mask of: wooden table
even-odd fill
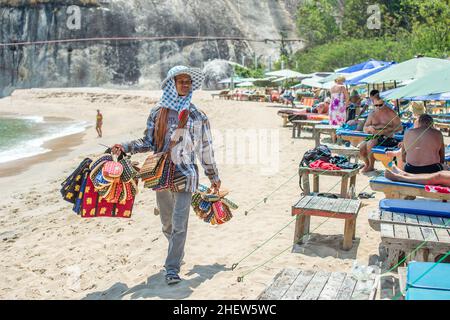
[[[305,196],[311,194],[310,190],[309,175],[313,175],[313,192],[318,193],[319,191],[319,176],[335,176],[341,178],[341,190],[340,197],[345,198],[353,198],[356,182],[356,178],[358,173],[361,168],[359,167],[355,169],[349,170],[332,170],[315,169],[307,167],[299,167],[299,176],[301,176],[302,185]]]
[[[258,298],[260,300],[374,300],[376,295],[378,282],[377,275],[373,274],[368,275],[366,279],[358,279],[349,273],[305,270],[289,268],[281,270],[274,278],[268,287],[262,292]]]
[[[293,120],[292,122],[293,126],[292,133],[292,138],[296,138],[295,137],[299,138],[301,137],[301,133],[302,127],[307,126],[312,127],[314,133],[315,126],[319,125],[323,122],[322,121],[314,120]],[[296,132],[297,130],[297,134]]]
[[[303,237],[309,233],[310,217],[313,216],[317,216],[341,219],[345,219],[344,237],[343,246],[343,250],[350,250],[353,245],[353,239],[355,239],[356,225],[356,219],[361,206],[361,201],[349,199],[336,199],[314,196],[303,196],[292,208],[292,216],[297,215],[294,237],[294,244],[302,243]]]
[[[313,134],[315,139],[315,145],[316,147],[320,145],[320,137],[322,133],[331,135],[332,141],[334,143],[336,143],[336,139],[337,139],[336,135],[336,131],[339,127],[340,126],[328,125],[324,125],[320,124],[322,125],[316,125],[314,128]]]
[[[355,160],[355,163],[358,163],[360,154],[360,149],[353,146],[346,147],[345,145],[329,144],[327,144],[327,146],[333,154],[334,153],[340,155],[344,155],[348,157],[351,161],[352,156]]]
[[[450,250],[450,219],[437,217],[412,214],[397,213],[379,210],[376,210],[369,213],[369,225],[375,230],[381,233],[382,246],[387,250],[387,259],[388,267],[395,266],[404,252],[407,262],[413,260],[420,261],[435,261],[438,256],[444,254]]]

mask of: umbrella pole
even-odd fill
[[[396,109],[398,110],[396,110],[399,115],[400,111],[399,99],[396,99]],[[397,88],[397,84],[395,80],[394,81],[394,88]],[[383,84],[384,86],[384,83]]]

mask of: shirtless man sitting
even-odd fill
[[[396,112],[387,106],[381,98],[377,97],[374,100],[375,109],[370,113],[364,126],[363,131],[370,134],[374,135],[374,139],[362,142],[359,147],[360,149],[360,155],[365,164],[365,165],[361,172],[366,172],[373,171],[375,161],[372,151],[371,153],[373,147],[380,145],[388,147],[393,147],[397,145],[393,138],[394,134],[402,130],[402,126],[401,121]]]
[[[405,134],[402,149],[403,162],[405,162],[404,171],[411,174],[434,173],[443,170],[443,165],[445,157],[445,148],[443,136],[441,132],[433,127],[433,118],[427,114],[421,114],[418,120],[418,127],[413,129],[408,130]]]

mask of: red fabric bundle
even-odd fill
[[[128,199],[124,202],[114,203],[110,203],[105,200],[99,196],[98,192],[96,192],[94,186],[90,177],[88,176],[82,204],[81,213],[81,217],[85,218],[100,217],[114,217],[129,218],[131,215],[134,202],[134,196],[129,201]]]
[[[425,188],[426,191],[429,192],[445,194],[450,194],[450,187],[439,186],[433,185],[426,185]]]
[[[333,164],[321,160],[317,160],[311,163],[310,163],[309,167],[312,168],[317,169],[315,168],[326,170],[341,170],[341,168]]]

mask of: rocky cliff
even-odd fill
[[[171,66],[178,64],[185,64],[203,68],[209,60],[217,59],[230,60],[249,65],[254,63],[255,54],[259,61],[267,65],[269,60],[275,61],[279,53],[280,43],[270,42],[255,42],[241,39],[266,39],[281,38],[281,34],[291,38],[296,37],[294,17],[297,0],[75,0],[0,0],[0,44],[18,43],[16,45],[0,46],[0,94],[8,94],[13,88],[98,86],[113,85],[131,85],[135,87],[155,88]],[[301,48],[301,42],[287,43],[288,51]],[[175,37],[159,39],[154,37]],[[213,39],[217,37],[234,39]],[[122,39],[129,36],[135,39]]]

